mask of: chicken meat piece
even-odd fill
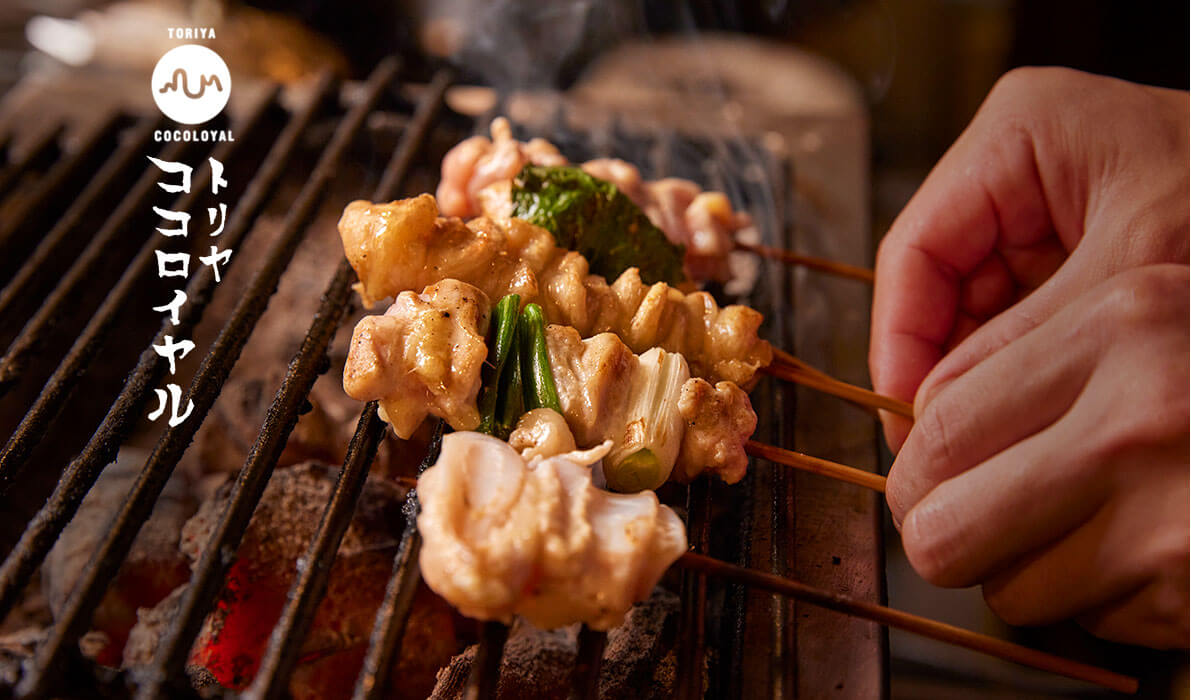
[[[509,444],[520,453],[528,463],[577,450],[575,439],[564,417],[555,410],[548,408],[538,408],[525,413],[518,421],[508,440]]]
[[[447,215],[463,217],[477,216],[482,212],[481,193],[488,185],[511,181],[525,165],[553,166],[566,165],[567,160],[554,145],[543,139],[537,138],[522,143],[513,137],[511,126],[506,118],[496,118],[490,126],[491,139],[481,136],[468,138],[449,151],[442,164],[442,177],[436,194]]]
[[[398,437],[408,439],[429,414],[443,418],[456,430],[472,430],[481,422],[476,400],[481,384],[481,372],[487,353],[485,339],[488,323],[489,303],[483,292],[468,284],[448,279],[426,288],[422,295],[403,291],[384,315],[364,317],[356,326],[344,372],[344,388],[347,394],[361,401],[379,400],[379,415],[391,424]]]
[[[523,303],[539,302],[549,322],[576,327],[584,338],[606,331],[615,333],[637,354],[656,346],[685,356],[693,374],[714,381],[731,381],[747,389],[756,382],[756,371],[772,361],[772,347],[756,335],[764,317],[747,306],[733,305],[721,308],[706,292],[685,293],[664,283],[644,285],[636,268],[629,268],[610,285],[603,277],[590,274],[587,260],[578,253],[558,248],[549,232],[520,220],[474,219],[466,223],[457,218],[439,218],[434,197],[423,195],[382,205],[359,201],[348,204],[339,225],[346,255],[361,279],[360,292],[366,304],[452,278],[474,285],[494,300],[512,293],[520,294]]]
[[[624,397],[633,395],[631,390],[641,369],[640,358],[613,334],[602,334],[583,340],[573,328],[551,325],[546,333],[549,356],[563,414],[580,447],[591,447],[605,440],[616,440],[626,429],[628,403]],[[747,394],[737,385],[724,381],[713,386],[705,380],[696,377],[686,380],[682,386],[677,408],[684,424],[672,479],[687,482],[706,471],[715,474],[729,484],[738,482],[745,474],[749,462],[743,447],[756,428],[757,418]]]
[[[588,465],[601,458],[608,448],[563,454],[529,464],[508,443],[479,433],[459,432],[444,436],[439,460],[420,477],[418,490],[422,508],[417,524],[425,542],[420,555],[421,573],[429,586],[471,618],[509,622],[518,614],[539,628],[554,628],[580,621],[603,631],[619,625],[634,602],[646,599],[666,569],[687,549],[683,522],[651,492],[621,496],[595,488]]]
[[[602,442],[620,426],[620,419],[627,407],[628,392],[633,382],[633,375],[638,367],[638,358],[618,337],[610,333],[603,333],[584,340],[573,328],[551,324],[546,330],[547,346],[551,368],[563,413],[578,445],[590,447]]]
[[[757,418],[747,394],[737,386],[729,382],[719,382],[714,386],[701,378],[693,378],[683,385],[678,406],[685,424],[683,440],[671,479],[687,483],[706,471],[713,473],[730,485],[741,480],[747,471],[748,457],[745,451],[745,444],[756,429]]]

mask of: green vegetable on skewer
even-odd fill
[[[516,294],[510,294],[502,298],[494,308],[488,342],[489,352],[485,365],[479,402],[481,422],[477,430],[490,435],[495,434],[497,409],[502,377],[514,344],[520,309],[520,297]]]
[[[522,350],[522,345],[518,336],[514,334],[509,356],[506,362],[500,379],[493,435],[503,440],[507,441],[521,416],[526,412],[520,354]]]
[[[541,306],[531,303],[523,310],[518,326],[518,332],[521,351],[522,373],[525,389],[525,406],[527,411],[539,408],[549,408],[561,414],[561,406],[550,363],[545,334],[545,322]]]
[[[683,385],[690,377],[689,367],[682,355],[653,348],[640,356],[638,369],[634,374],[626,399],[629,403],[624,426],[615,438],[612,450],[604,459],[604,475],[610,489],[622,492],[633,492],[659,488],[669,477],[677,459],[684,428],[684,422],[678,407]]]
[[[613,280],[630,267],[638,267],[643,282],[651,284],[661,281],[675,286],[687,280],[683,271],[684,246],[671,243],[636,204],[610,182],[595,178],[576,167],[567,166],[553,167],[526,165],[513,181],[511,196],[514,216],[549,230],[560,247],[579,252],[588,260],[591,272]]]

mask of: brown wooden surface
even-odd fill
[[[800,119],[795,125],[807,147],[795,153],[798,218],[793,243],[798,251],[863,266],[872,265],[868,224],[868,125],[863,115]],[[795,577],[803,582],[874,603],[885,602],[884,551],[880,525],[885,501],[877,493],[809,473],[795,476]],[[888,634],[876,624],[801,603],[795,605],[798,630],[799,698],[875,698],[888,696]],[[860,386],[870,386],[866,363],[871,286],[806,270],[795,272],[796,323],[794,355],[835,377]],[[876,426],[873,415],[837,398],[803,387],[797,388],[796,450],[873,472],[877,469]]]

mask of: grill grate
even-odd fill
[[[18,184],[22,178],[42,169],[49,163],[56,161],[61,154],[60,140],[65,128],[61,125],[57,125],[51,129],[44,131],[20,159],[7,163],[5,168],[0,169],[0,197],[7,196]],[[11,146],[6,140],[4,150],[7,152]]]
[[[4,318],[19,310],[19,304],[43,292],[38,285],[38,271],[43,269],[54,257],[64,254],[63,249],[69,235],[80,227],[85,216],[104,198],[117,199],[115,188],[121,173],[127,171],[134,161],[139,160],[147,149],[154,129],[158,124],[157,120],[143,119],[135,129],[125,138],[111,158],[104,164],[55,225],[38,245],[0,295],[0,318]]]
[[[393,90],[399,64],[389,59],[375,68],[353,106],[344,114],[285,218],[281,232],[193,378],[186,397],[195,402],[190,420],[164,431],[50,631],[15,688],[0,687],[0,696],[43,697],[58,694],[150,698],[191,696],[185,665],[192,645],[223,586],[235,552],[318,376],[329,368],[328,348],[352,302],[353,269],[341,260],[301,346],[294,357],[152,663],[133,677],[100,674],[82,659],[77,644],[172,473],[209,412],[315,216],[329,184],[380,102]],[[53,128],[21,160],[0,169],[0,196],[37,170],[46,171],[35,184],[40,210],[63,200],[68,181],[96,164],[99,168],[37,245],[0,295],[0,320],[14,319],[22,302],[46,285],[37,269],[61,253],[88,217],[136,167],[158,122],[111,116],[70,157],[54,165],[61,131]],[[143,414],[152,388],[164,377],[165,361],[146,346],[128,379],[82,451],[70,461],[45,505],[32,517],[0,568],[0,620],[11,612],[64,528]],[[332,492],[246,698],[283,698],[301,645],[326,588],[329,568],[352,516],[385,429],[374,404],[366,406]],[[793,657],[793,627],[787,602],[747,602],[741,587],[710,585],[704,575],[686,571],[682,577],[675,696],[692,699],[702,696],[710,644],[722,655],[709,679],[713,694],[741,695],[745,618],[772,614],[779,663]],[[787,575],[793,566],[789,546],[776,537],[749,546],[750,532],[782,532],[791,520],[793,477],[784,469],[752,469],[743,486],[732,490],[702,479],[685,490],[689,540],[696,552],[724,551],[723,536],[737,540],[728,558]],[[0,453],[0,497],[10,498],[56,418],[117,325],[117,318],[150,270],[162,240],[152,236],[141,247],[53,373]],[[136,180],[0,359],[0,395],[31,379],[28,363],[43,349],[57,319],[81,296],[104,261],[103,250],[133,227],[154,199],[158,173],[151,169]],[[410,616],[418,581],[417,495],[412,490],[405,506],[405,525],[353,697],[382,698]],[[323,75],[302,107],[286,121],[229,217],[222,243],[237,248],[256,224],[315,120],[329,111],[335,81]],[[424,89],[374,193],[375,201],[398,197],[418,153],[432,137],[452,74],[444,69]],[[494,697],[508,627],[487,623],[483,629],[464,697]],[[583,627],[571,680],[571,698],[596,698],[607,635]],[[216,287],[213,272],[204,265],[192,275],[178,325],[164,321],[151,344],[160,344],[165,333],[188,336],[198,325]],[[275,91],[265,94],[235,128],[242,139],[217,146],[212,155],[222,161],[236,160],[278,110]],[[614,127],[609,138],[655,158],[654,169],[669,172],[684,145],[670,132],[642,140]],[[787,389],[759,388],[759,404],[770,405],[758,433],[776,445],[786,442]],[[763,275],[761,296],[772,306],[792,292],[784,268]],[[194,211],[211,175],[200,168],[191,190],[168,208]],[[747,200],[723,172],[709,171],[694,176]],[[720,503],[744,517],[725,535],[715,525]],[[159,158],[182,161],[200,149],[177,143],[165,147]],[[779,317],[770,320],[770,337],[785,343],[788,330]],[[421,469],[435,461],[443,429],[440,422]],[[792,663],[773,686],[792,694]],[[711,620],[705,611],[712,602],[728,612]],[[0,251],[15,243],[14,234],[0,237]],[[582,148],[557,135],[565,150]],[[750,503],[770,521],[758,523]]]

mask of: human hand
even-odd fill
[[[953,379],[937,385],[918,402],[917,420],[889,474],[886,495],[911,565],[928,581],[945,587],[981,584],[992,611],[1012,624],[1044,624],[1073,616],[1094,634],[1118,641],[1161,647],[1186,646],[1188,635],[1188,436],[1190,276],[1183,264],[1140,267],[1114,276]]]
[[[997,83],[971,124],[935,168],[896,221],[882,243],[877,260],[869,363],[876,391],[908,401],[961,374],[1043,322],[1074,299],[1120,271],[1146,264],[1188,261],[1188,94],[1146,87],[1063,69],[1018,69]],[[910,421],[888,414],[881,415],[891,449],[898,450],[910,429]]]

